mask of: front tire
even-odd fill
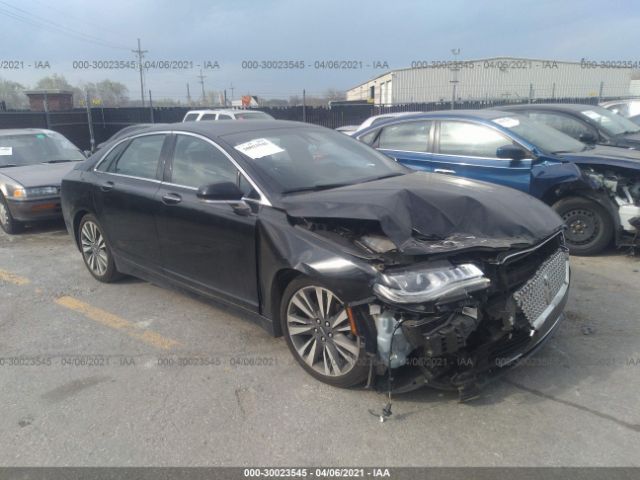
[[[102,228],[94,215],[90,214],[86,214],[82,219],[79,225],[78,235],[78,239],[84,262],[91,275],[98,280],[105,283],[109,283],[121,278],[122,275],[117,271],[110,246],[104,236]]]
[[[360,337],[352,333],[345,305],[332,291],[317,282],[304,277],[300,277],[292,281],[285,290],[281,303],[280,316],[282,330],[289,349],[299,364],[313,377],[323,382],[334,386],[347,388],[361,383],[366,379],[369,366]]]
[[[22,232],[24,227],[22,223],[14,219],[9,209],[6,201],[3,195],[0,192],[0,226],[4,232],[11,235],[16,234]]]
[[[553,205],[553,209],[562,217],[568,227],[565,233],[566,242],[571,254],[588,256],[599,253],[611,243],[614,232],[614,226],[610,215],[602,206],[591,200],[580,197],[568,197],[562,199]]]

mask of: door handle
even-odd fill
[[[182,198],[180,195],[173,193],[167,193],[169,194],[165,194],[162,198],[163,203],[167,205],[173,205],[177,204],[181,202]]]
[[[453,170],[447,169],[441,169],[438,168],[434,169],[435,174],[436,173],[449,174],[453,174],[457,173]]]
[[[106,182],[100,186],[101,191],[106,192],[112,191],[115,185],[113,182],[109,181]]]

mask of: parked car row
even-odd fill
[[[355,137],[414,169],[459,176],[501,184],[526,192],[552,206],[567,224],[566,239],[572,253],[587,255],[599,253],[614,240],[619,244],[626,241],[626,235],[637,236],[637,226],[640,215],[640,152],[632,149],[587,145],[545,124],[512,112],[517,109],[510,107],[502,111],[489,110],[436,112],[406,116],[356,132]],[[570,106],[578,112],[582,106]],[[523,109],[534,108],[524,104]]]

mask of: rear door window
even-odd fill
[[[211,113],[209,114],[203,114],[201,118],[200,117],[200,121],[215,120],[216,118],[216,114],[211,114]]]
[[[198,114],[196,113],[188,113],[183,120],[183,122],[196,121],[198,116]]]

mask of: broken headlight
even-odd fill
[[[421,303],[449,298],[488,287],[490,280],[484,276],[483,271],[475,265],[468,263],[454,266],[450,264],[440,267],[421,270],[409,270],[395,273],[381,274],[373,288],[375,293],[382,298],[394,303]]]

